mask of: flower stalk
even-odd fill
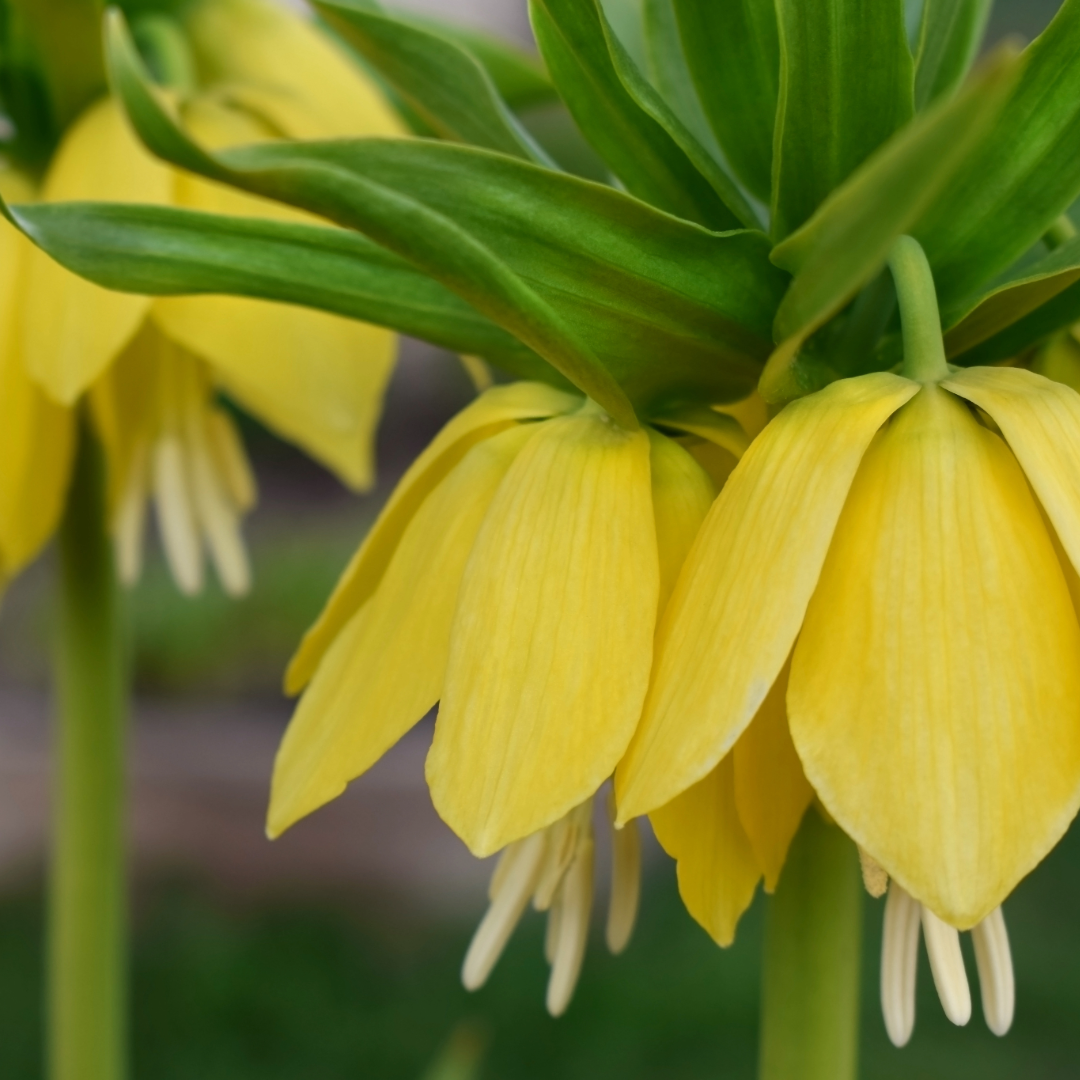
[[[904,355],[901,373],[916,382],[933,383],[947,378],[949,374],[944,347],[938,303],[932,272],[924,251],[918,241],[909,236],[901,236],[896,241],[889,255],[888,264],[893,276],[901,315]]]
[[[112,551],[105,525],[105,481],[102,448],[84,427],[59,540],[59,618],[55,670],[59,709],[55,739],[54,836],[49,898],[47,1050],[50,1080],[122,1080],[126,1073],[126,923],[124,825],[126,709],[126,663]]]
[[[769,905],[766,927],[759,1080],[852,1080],[856,1077],[859,1025],[859,975],[862,932],[862,894],[856,849],[843,832],[811,809],[792,844],[777,890]]]

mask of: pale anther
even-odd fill
[[[881,971],[881,1002],[886,1029],[892,1043],[898,1047],[906,1045],[912,1034],[915,1021],[916,1005],[915,998],[921,906],[894,880],[888,890],[884,920]]]
[[[963,1026],[971,1019],[971,996],[960,946],[959,932],[923,905],[922,912],[922,924],[935,985],[940,1000],[947,1017],[955,1024]]]
[[[1000,906],[971,930],[979,978],[984,1018],[989,1029],[998,1036],[1004,1036],[1011,1027],[1015,1005],[1015,983],[1009,941],[1002,911]]]

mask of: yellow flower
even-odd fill
[[[105,291],[77,277],[19,241],[5,225],[3,244],[20,249],[12,271],[5,265],[0,302],[19,311],[3,360],[5,378],[18,381],[18,364],[55,404],[70,408],[89,390],[93,414],[110,462],[110,516],[119,544],[121,570],[129,581],[138,573],[143,502],[154,495],[169,563],[182,590],[200,587],[204,544],[229,592],[244,591],[248,575],[237,523],[255,495],[235,430],[215,400],[223,392],[359,489],[372,483],[372,439],[396,345],[390,332],[314,311],[246,299],[215,297],[151,298]],[[400,134],[399,124],[368,78],[307,20],[265,0],[212,0],[187,9],[182,24],[197,67],[197,89],[184,92],[177,105],[186,128],[208,145],[219,146],[273,139]],[[41,186],[41,199],[151,202],[207,211],[281,218],[303,215],[172,170],[150,157],[130,132],[118,104],[107,98],[91,106],[66,132]],[[27,536],[39,544],[54,528],[60,502],[52,496],[21,510],[6,492],[0,532],[22,535],[11,564],[26,560]],[[34,513],[35,528],[6,516]],[[67,476],[57,451],[54,472]]]
[[[886,372],[845,380],[785,408],[752,445],[714,505],[684,567],[658,633],[654,679],[640,726],[616,777],[622,819],[663,807],[712,773],[745,733],[791,656],[787,704],[791,735],[807,777],[830,816],[909,894],[952,927],[977,927],[1057,842],[1080,806],[1080,629],[1074,604],[1080,560],[1080,395],[1025,370],[972,368],[924,385]]]
[[[272,837],[343,791],[439,701],[441,705],[426,773],[437,810],[477,855],[485,856],[551,825],[591,798],[617,764],[638,722],[650,672],[655,620],[716,489],[706,472],[679,443],[653,429],[621,430],[591,402],[538,384],[516,384],[489,390],[449,424],[407,473],[293,660],[286,679],[290,693],[307,687],[279,751],[267,827]]]

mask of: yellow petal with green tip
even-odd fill
[[[27,368],[50,396],[60,403],[72,404],[129,342],[144,319],[151,302],[147,297],[105,290],[65,270],[41,251],[33,250],[28,258],[22,341]],[[150,155],[130,131],[119,105],[109,98],[90,107],[66,134],[46,175],[42,196],[45,201],[77,200],[168,203],[172,193],[172,172]]]
[[[536,428],[522,424],[476,444],[422,505],[406,529],[373,596],[336,637],[299,703],[276,758],[268,822],[268,833],[275,837],[299,819],[342,793],[349,781],[362,774],[436,703],[442,691],[460,581],[477,534],[496,489],[522,447],[535,435]]]
[[[664,805],[712,770],[749,724],[776,679],[794,641],[852,479],[867,446],[882,423],[918,390],[917,384],[890,374],[881,373],[840,381],[785,408],[751,445],[714,503],[686,563],[660,624],[653,683],[641,723],[615,779],[621,821]]]
[[[814,794],[807,780],[790,735],[785,702],[788,684],[788,665],[785,666],[754,719],[735,745],[733,752],[736,802],[739,816],[765,880],[765,890],[770,893],[775,890],[791,843]]]
[[[426,772],[436,810],[479,857],[554,822],[594,793],[614,769],[638,720],[647,685],[658,596],[658,562],[650,488],[649,440],[644,430],[624,431],[594,409],[546,422],[512,466],[494,500],[463,579],[446,684]]]
[[[1058,841],[1080,806],[1080,630],[1054,548],[1018,463],[1001,438],[980,424],[967,406],[942,388],[928,385],[891,421],[867,453],[853,485],[793,655],[788,703],[792,736],[810,781],[835,821],[910,893],[949,923],[966,930],[989,914]]]
[[[956,373],[941,385],[983,409],[997,424],[1019,462],[1075,568],[1080,569],[1080,394],[1071,387],[1026,370],[1015,368],[977,368]]]
[[[288,668],[285,683],[286,693],[297,694],[307,683],[336,636],[371,595],[386,568],[406,527],[424,500],[474,445],[519,421],[541,419],[579,407],[582,399],[539,383],[515,383],[488,390],[452,419],[405,473],[365,539],[347,567],[315,624],[307,631]]]
[[[720,946],[732,944],[738,920],[752,901],[761,874],[749,840],[741,824],[736,806],[733,758],[729,754],[704,778],[666,805],[650,814],[650,820],[659,842],[670,856],[677,860],[677,872],[680,895],[689,912]]]

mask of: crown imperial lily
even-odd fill
[[[654,430],[623,431],[591,402],[539,384],[518,384],[491,389],[451,422],[408,471],[293,660],[286,679],[292,693],[307,687],[277,757],[269,815],[271,836],[339,794],[437,703],[441,706],[426,773],[437,810],[477,855],[487,855],[554,823],[593,795],[617,764],[638,721],[648,682],[655,617],[714,494],[711,478],[681,445]]]
[[[4,224],[0,227],[6,252],[1,302],[19,316],[5,321],[4,406],[15,417],[0,436],[10,445],[6,462],[35,462],[33,493],[17,467],[6,469],[0,500],[0,553],[7,576],[28,560],[56,526],[67,482],[73,418],[68,409],[89,390],[93,417],[109,457],[110,513],[122,577],[129,582],[138,575],[145,496],[155,498],[168,562],[182,591],[195,592],[202,583],[203,548],[207,548],[227,592],[244,592],[249,574],[237,523],[254,501],[254,485],[235,429],[214,400],[222,389],[279,433],[299,444],[356,488],[372,483],[371,443],[396,344],[390,332],[322,313],[246,299],[204,296],[155,298],[107,291],[66,271]],[[308,20],[261,0],[197,4],[184,13],[184,33],[200,66],[201,86],[181,92],[179,108],[186,127],[209,144],[219,146],[281,138],[398,133],[401,127],[371,83]],[[153,202],[213,212],[295,219],[302,215],[174,171],[152,158],[130,132],[119,105],[109,97],[91,106],[65,133],[38,192],[43,201],[82,200]],[[7,192],[25,202],[33,188],[9,172]]]

